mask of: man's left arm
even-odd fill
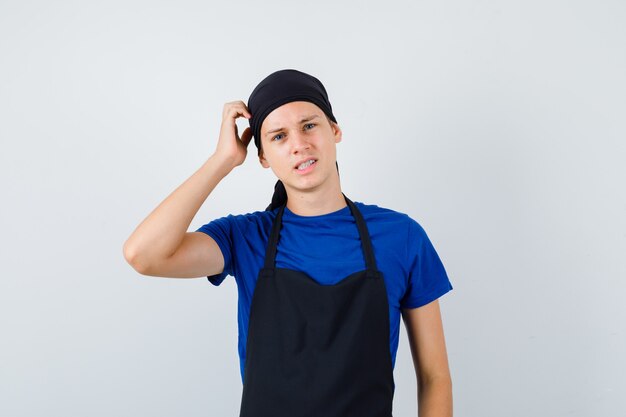
[[[402,316],[407,332],[417,380],[418,417],[453,417],[452,386],[439,303],[437,299],[418,308],[402,308]]]

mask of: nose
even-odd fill
[[[306,139],[306,135],[300,132],[297,132],[292,134],[292,152],[295,153],[299,152],[305,149],[309,149],[310,145],[307,138]]]

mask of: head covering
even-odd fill
[[[261,145],[261,125],[265,118],[275,109],[287,103],[295,101],[307,101],[316,105],[333,121],[337,123],[324,86],[318,79],[313,76],[294,69],[285,69],[274,72],[261,81],[255,88],[249,98],[247,106],[252,115],[249,121],[255,143],[260,153]]]
[[[255,88],[249,97],[247,106],[252,116],[249,120],[250,125],[259,156],[261,151],[261,126],[265,118],[275,109],[287,103],[295,101],[308,101],[319,107],[333,122],[337,123],[336,119],[332,112],[332,108],[325,88],[321,82],[313,76],[294,69],[285,69],[274,72],[262,80]],[[284,204],[287,199],[287,194],[282,182],[278,180],[276,184],[272,201],[266,210],[271,210]]]

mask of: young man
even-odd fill
[[[172,277],[206,277],[216,286],[228,275],[234,276],[239,289],[239,354],[243,390],[240,417],[321,416],[391,417],[394,387],[393,370],[398,345],[400,316],[405,323],[418,381],[418,403],[421,415],[448,417],[452,415],[452,391],[438,298],[452,289],[442,263],[422,227],[405,213],[349,200],[341,191],[335,147],[343,137],[324,88],[317,78],[296,70],[282,70],[269,75],[255,88],[246,105],[240,101],[225,104],[217,149],[205,164],[166,199],[138,227],[125,244],[124,256],[137,271],[146,275]],[[271,168],[278,178],[271,204],[266,210],[218,218],[192,232],[186,232],[191,221],[216,184],[245,159],[253,136],[262,167]],[[239,137],[235,120],[240,117],[249,118],[250,126]]]

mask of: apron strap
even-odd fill
[[[278,211],[272,226],[272,231],[270,235],[266,252],[264,270],[271,274],[273,271],[275,262],[275,258],[279,236],[280,229],[282,224],[282,216],[287,203],[281,205]]]
[[[373,276],[377,276],[377,267],[369,233],[365,222],[360,212],[354,203],[341,192],[352,214],[355,219],[361,242],[367,270],[369,275],[373,272]],[[272,231],[269,238],[265,259],[264,272],[268,273],[272,273],[275,265],[275,259],[280,232],[282,224],[282,218],[286,203],[280,207],[278,211],[272,227]]]
[[[348,204],[355,219],[361,240],[363,250],[366,263],[367,271],[377,272],[377,268],[374,254],[368,229],[360,211],[359,211],[354,203],[350,200],[344,194],[344,198]]]

